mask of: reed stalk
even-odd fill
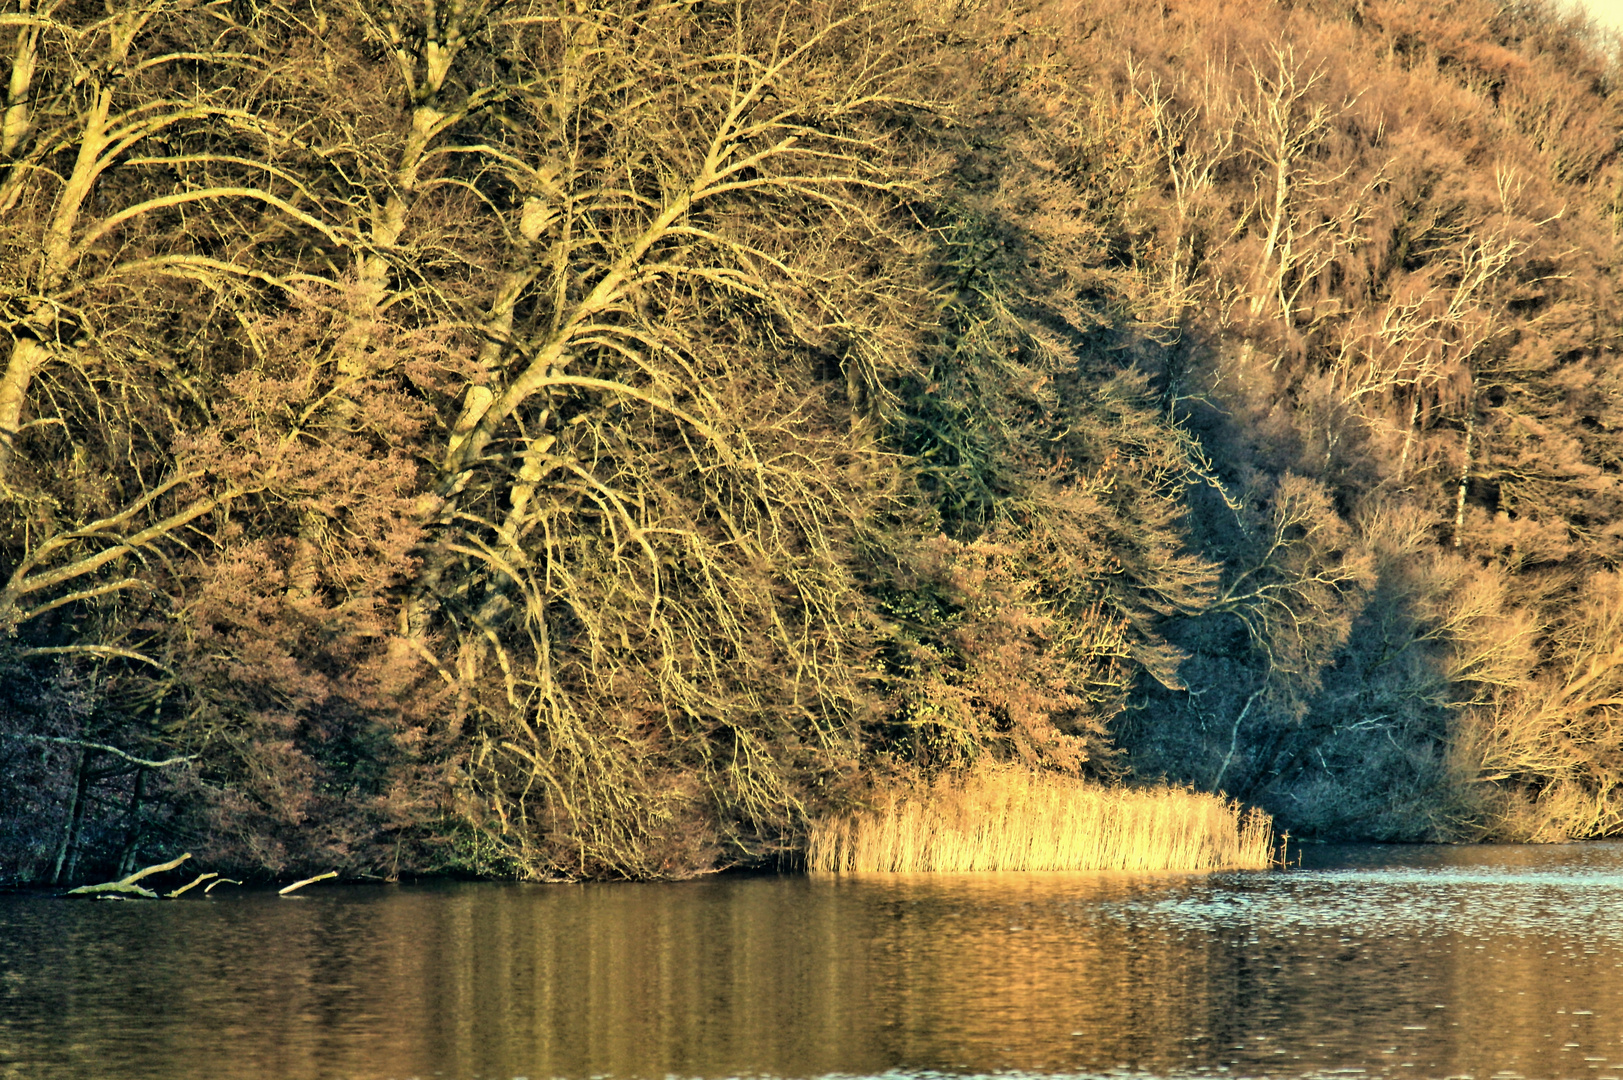
[[[1270,815],[1219,796],[1172,787],[1133,789],[1105,786],[1016,767],[997,767],[896,792],[872,810],[834,816],[815,823],[809,837],[808,868],[813,873],[862,872],[958,872],[1028,870],[1203,870],[1265,868],[1273,865],[1276,844]]]

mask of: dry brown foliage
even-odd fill
[[[883,785],[1000,761],[1068,775],[1142,771],[1257,799],[1292,826],[1338,836],[1592,835],[1616,830],[1609,584],[1623,554],[1615,251],[1619,180],[1616,74],[1590,27],[1538,4],[1324,0],[1262,7],[1224,2],[757,3],[339,0],[286,4],[0,0],[0,626],[0,780],[43,828],[6,825],[0,837],[31,879],[109,871],[179,841],[252,866],[467,870],[528,876],[677,876],[794,855],[811,821]]]

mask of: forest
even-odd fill
[[[683,877],[735,866],[796,866],[811,823],[900,787],[994,763],[1117,785],[1167,782],[1244,801],[1305,840],[1546,841],[1623,834],[1623,309],[1615,280],[1623,212],[1623,112],[1615,42],[1575,13],[1537,0],[0,0],[0,885],[94,880],[187,851],[244,874],[471,875],[546,880]]]

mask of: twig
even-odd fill
[[[337,871],[329,871],[322,874],[295,882],[279,890],[278,895],[285,896],[310,884],[339,876]]]
[[[214,881],[205,887],[205,894],[210,893],[213,888],[221,884],[232,884],[241,885],[241,881],[233,879],[220,878]]]

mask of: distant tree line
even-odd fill
[[[0,0],[0,627],[0,882],[68,882],[186,849],[245,870],[652,878],[797,859],[810,822],[896,784],[994,759],[1108,781],[1167,778],[1263,805],[1297,835],[1355,839],[1555,839],[1623,831],[1623,434],[1615,267],[1623,190],[1615,45],[1553,4],[1504,0],[1030,0],[748,0]]]

